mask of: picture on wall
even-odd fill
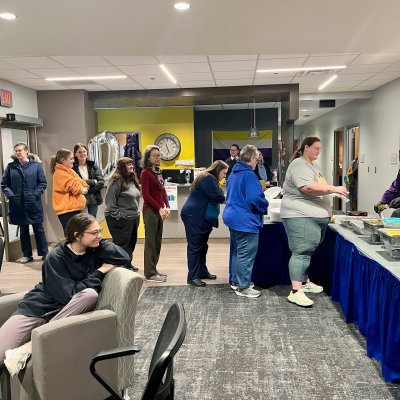
[[[120,155],[122,157],[127,157],[131,158],[134,162],[135,170],[138,177],[140,177],[141,169],[140,162],[141,164],[140,140],[140,132],[113,132],[121,146]]]
[[[255,145],[259,151],[263,154],[264,162],[271,166],[272,156],[272,137],[273,133],[272,130],[263,130],[259,132],[259,136],[254,138],[248,137],[248,131],[212,131],[213,153],[213,161],[218,160],[227,160],[230,156],[230,146],[233,144],[237,144],[241,150],[246,144]]]

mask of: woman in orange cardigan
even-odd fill
[[[65,234],[67,222],[75,215],[81,212],[86,207],[86,200],[85,195],[88,191],[89,185],[72,169],[74,162],[74,156],[71,150],[61,149],[51,158],[50,168],[53,175],[53,185],[52,200],[53,208],[57,215],[62,225]]]

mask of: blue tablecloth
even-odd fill
[[[398,278],[377,262],[360,253],[355,245],[343,238],[340,234],[337,234],[332,291],[332,299],[339,302],[347,322],[357,324],[361,332],[366,336],[367,352],[368,356],[380,361],[382,365],[382,373],[385,380],[391,382],[400,382],[400,282]]]
[[[339,302],[346,321],[357,324],[360,330],[366,337],[368,356],[382,362],[382,373],[385,380],[391,382],[400,382],[400,280],[378,262],[362,254],[354,244],[346,239],[334,230],[328,228],[324,239],[312,258],[309,275],[311,280],[324,286],[326,293],[332,295],[332,299]],[[281,223],[266,224],[260,232],[259,246],[253,269],[252,280],[256,285],[265,288],[277,285],[286,285],[290,284],[288,269],[288,263],[290,256],[285,230]]]

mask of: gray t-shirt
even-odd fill
[[[330,217],[331,213],[330,201],[327,196],[313,196],[302,193],[299,188],[312,183],[316,183],[327,184],[319,166],[315,163],[309,164],[303,157],[299,157],[291,162],[287,170],[285,180],[283,186],[283,197],[281,205],[281,218],[309,217],[320,218]]]
[[[117,220],[121,218],[131,220],[136,218],[140,215],[139,206],[140,191],[136,187],[133,183],[129,184],[127,190],[121,191],[121,184],[119,180],[109,183],[106,194],[105,199],[106,209],[104,214],[108,215]]]

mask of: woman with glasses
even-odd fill
[[[74,157],[75,159],[73,167],[74,171],[88,184],[89,188],[87,194],[85,195],[86,199],[86,205],[85,210],[96,218],[98,207],[103,201],[101,194],[101,190],[104,186],[104,178],[102,172],[95,164],[95,162],[88,159],[88,150],[87,146],[81,143],[77,143],[74,147]]]
[[[143,216],[145,227],[144,273],[147,281],[156,282],[156,283],[165,282],[167,275],[159,272],[157,266],[161,249],[163,222],[170,214],[169,204],[160,167],[160,148],[154,145],[150,145],[145,148],[143,156],[143,169],[141,175],[142,193],[144,202],[143,207]]]
[[[85,194],[87,194],[89,186],[72,168],[75,160],[72,152],[67,149],[60,149],[51,159],[50,166],[51,172],[53,175],[53,185],[52,200],[53,208],[57,215],[62,225],[65,234],[68,221],[75,215],[81,212],[86,207],[86,201]]]
[[[40,158],[33,154],[30,154],[25,143],[17,143],[14,147],[14,155],[11,157],[15,160],[8,164],[1,181],[1,188],[5,195],[9,201],[9,223],[20,227],[20,238],[23,255],[19,263],[24,264],[33,261],[31,243],[29,229],[29,225],[32,225],[33,230],[37,246],[37,253],[44,259],[48,252],[48,246],[43,224],[43,209],[41,197],[47,186],[46,179],[42,168]]]
[[[131,158],[123,157],[117,161],[116,169],[110,179],[105,198],[106,209],[105,214],[106,221],[115,245],[120,245],[128,254],[131,261],[125,266],[135,272],[139,269],[131,264],[133,251],[135,249],[140,218],[139,204],[140,194],[140,187],[138,179],[135,172],[134,163]]]
[[[101,238],[101,228],[93,216],[81,213],[72,217],[69,221],[66,228],[66,241],[51,251],[43,262],[42,271],[42,282],[36,285],[34,289],[27,293],[19,304],[17,309],[14,313],[0,328],[0,369],[4,363],[11,375],[15,376],[25,365],[32,352],[31,335],[32,330],[41,325],[67,317],[81,314],[91,311],[95,308],[99,292],[101,291],[102,281],[106,274],[116,266],[124,265],[130,261],[126,252],[118,246]]]

